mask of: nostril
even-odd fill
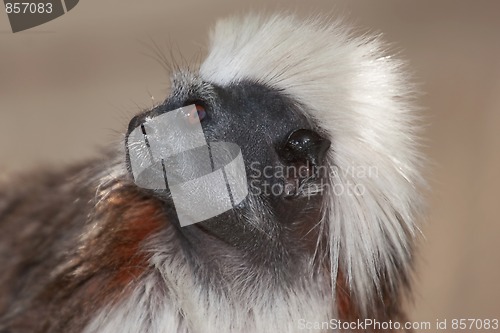
[[[190,105],[194,104],[195,108],[187,114],[188,121],[190,124],[194,124],[199,121],[200,123],[204,119],[206,118],[207,114],[205,107],[200,104],[196,103],[192,103],[188,105]]]
[[[197,111],[198,116],[201,122],[206,116],[206,111],[204,107],[200,105],[196,104],[195,106]]]

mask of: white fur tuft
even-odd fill
[[[175,238],[175,232],[167,228],[154,238],[149,247],[153,254],[150,261],[156,271],[142,279],[130,295],[120,303],[102,310],[87,326],[83,333],[135,333],[139,332],[162,333],[188,333],[192,332],[215,333],[243,332],[248,333],[295,332],[308,332],[299,326],[301,319],[311,322],[325,322],[331,317],[332,301],[325,287],[329,283],[322,280],[325,276],[314,279],[303,276],[294,288],[285,287],[274,290],[268,287],[272,284],[270,276],[255,276],[238,276],[237,267],[232,275],[237,276],[238,285],[229,283],[230,288],[223,290],[211,284],[200,284],[198,278],[208,272],[200,271],[194,272],[185,256],[179,252],[179,240]]]

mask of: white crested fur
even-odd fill
[[[331,192],[325,194],[323,226],[328,230],[332,275],[324,278],[335,282],[339,269],[343,271],[363,313],[367,312],[384,282],[385,288],[397,288],[402,270],[408,269],[413,238],[417,230],[414,214],[420,204],[417,189],[422,182],[418,169],[421,160],[417,152],[416,132],[414,110],[408,101],[412,91],[400,62],[384,54],[384,46],[377,36],[355,37],[339,23],[315,19],[303,21],[290,16],[276,16],[267,18],[252,15],[242,19],[235,18],[219,21],[211,35],[211,48],[199,74],[204,81],[223,86],[242,81],[254,81],[279,90],[297,102],[301,108],[330,137],[332,144],[329,159],[339,170],[330,177],[331,186],[363,185],[364,195],[335,194]],[[298,288],[268,289],[265,277],[253,287],[235,288],[227,294],[196,283],[194,274],[175,248],[175,240],[155,245],[151,262],[159,273],[147,276],[131,296],[115,306],[104,310],[92,320],[85,332],[122,333],[151,332],[303,332],[296,327],[298,318],[321,322],[329,320],[335,314],[332,293],[323,289],[331,282],[304,279]],[[350,171],[376,167],[376,175],[362,177]]]
[[[421,160],[418,154],[416,138],[418,119],[409,101],[412,91],[401,62],[385,54],[384,45],[376,36],[355,37],[338,21],[330,22],[320,19],[300,20],[292,16],[275,15],[269,18],[249,16],[242,19],[234,18],[219,21],[211,35],[211,46],[208,56],[200,68],[200,76],[206,81],[223,86],[246,80],[257,82],[279,90],[301,104],[304,112],[328,133],[332,142],[330,159],[339,170],[331,178],[331,189],[335,185],[361,184],[366,191],[362,196],[329,194],[325,203],[325,222],[329,227],[333,282],[340,266],[347,275],[350,286],[364,310],[368,307],[380,288],[381,272],[386,271],[386,283],[397,285],[396,261],[404,265],[409,261],[412,239],[417,229],[414,214],[419,205],[418,187],[422,181],[418,169]],[[345,172],[369,167],[376,167],[376,177],[357,177],[356,172]]]

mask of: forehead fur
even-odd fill
[[[232,18],[219,21],[212,32],[209,54],[199,70],[202,80],[222,86],[249,80],[277,89],[300,104],[307,116],[315,120],[319,127],[330,136],[332,143],[329,159],[335,171],[330,177],[330,187],[324,201],[325,222],[329,227],[333,280],[340,268],[345,272],[353,293],[365,307],[382,289],[396,292],[400,284],[408,278],[411,246],[416,229],[414,214],[419,205],[418,185],[422,182],[418,169],[421,160],[417,151],[418,118],[410,102],[412,90],[401,62],[386,54],[384,45],[378,36],[356,36],[339,21],[328,21],[320,19],[300,20],[292,16],[277,15],[266,18],[254,15],[243,18]],[[357,185],[364,190],[362,194],[354,195],[345,191]],[[335,188],[345,190],[340,193],[331,190]],[[368,168],[374,172],[367,175]]]

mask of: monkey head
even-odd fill
[[[245,168],[247,195],[230,210],[195,224],[181,227],[173,214],[174,224],[179,225],[178,232],[201,251],[220,245],[229,246],[245,254],[245,258],[258,269],[267,268],[279,273],[276,277],[288,276],[297,262],[309,261],[317,250],[319,235],[317,225],[321,219],[323,187],[327,182],[326,155],[331,144],[315,122],[306,116],[300,105],[291,98],[268,86],[250,81],[243,81],[223,87],[206,81],[190,73],[181,73],[175,77],[172,94],[164,102],[152,109],[133,118],[130,123],[127,135],[127,167],[132,174],[131,155],[148,158],[147,154],[139,154],[134,150],[148,148],[144,146],[137,148],[130,136],[132,131],[166,113],[194,104],[196,114],[186,114],[186,121],[190,122],[194,116],[200,122],[206,142],[232,142],[240,148]],[[166,206],[175,206],[167,184],[165,189],[152,189],[151,193],[164,201]],[[188,168],[187,164],[199,165],[201,161],[194,159],[184,159],[177,167]],[[176,134],[169,137],[169,133],[162,133],[175,144],[180,141]],[[190,209],[208,209],[211,207],[194,207]],[[215,192],[209,193],[216,197],[221,195]]]

